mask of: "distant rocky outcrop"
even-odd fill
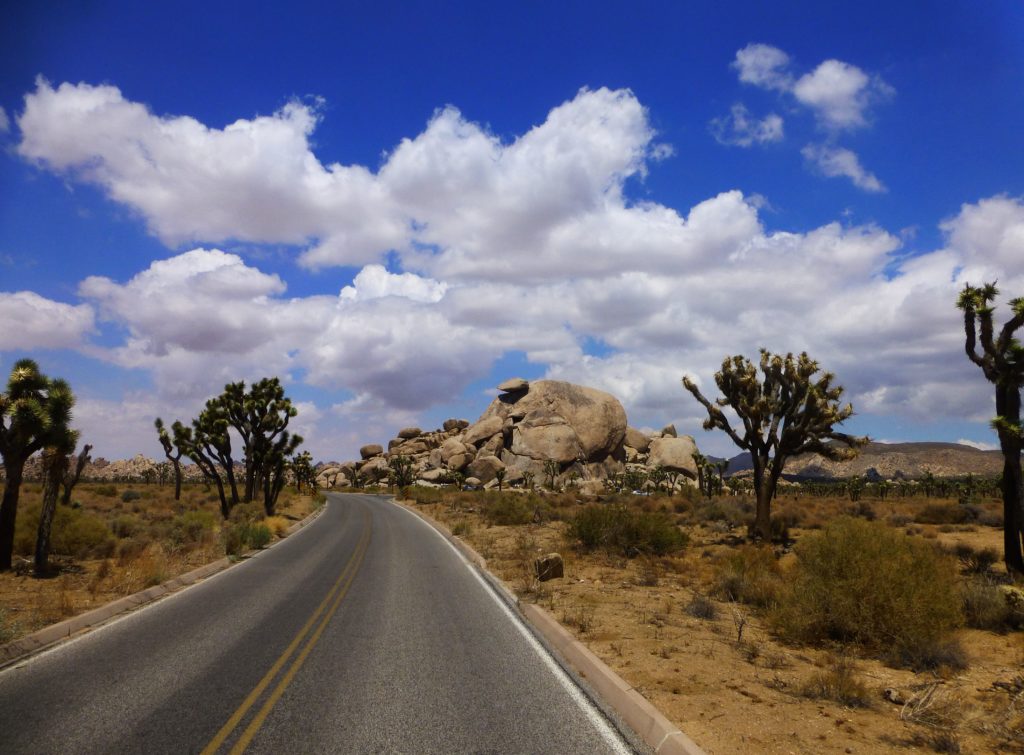
[[[680,473],[681,485],[697,477],[692,455],[697,450],[692,436],[677,438],[674,426],[649,435],[628,426],[624,408],[614,396],[599,390],[556,380],[529,381],[514,377],[498,385],[499,394],[475,422],[449,418],[440,429],[425,432],[417,428],[404,428],[385,447],[374,444],[361,447],[359,460],[321,465],[318,471],[318,483],[325,488],[371,483],[386,479],[390,460],[401,455],[411,459],[417,483],[436,486],[460,479],[466,483],[494,487],[501,475],[504,484],[517,485],[532,476],[538,483],[546,477],[549,463],[556,463],[561,484],[572,481],[600,489],[602,480],[630,469],[663,466],[666,470]]]
[[[790,480],[811,479],[840,479],[855,476],[864,476],[876,479],[918,479],[929,473],[938,478],[969,475],[996,476],[1002,473],[1003,457],[999,451],[987,451],[960,444],[937,442],[890,443],[872,442],[861,449],[857,457],[846,461],[831,461],[817,454],[806,454],[789,459],[785,467],[784,476]],[[741,474],[750,468],[749,454],[743,453],[731,459],[726,475]]]

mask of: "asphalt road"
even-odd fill
[[[0,673],[0,753],[168,753],[203,752],[320,753],[597,753],[630,751],[628,746],[452,547],[416,516],[379,497],[332,494],[326,510],[315,522],[273,548],[202,583]]]

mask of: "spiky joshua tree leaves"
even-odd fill
[[[738,447],[751,452],[756,502],[755,534],[766,542],[771,539],[770,507],[787,458],[812,451],[832,460],[850,459],[868,439],[838,432],[832,429],[853,415],[852,406],[839,404],[844,388],[834,384],[834,374],[820,371],[819,365],[806,354],[780,356],[762,349],[759,367],[741,355],[727,357],[714,377],[722,396],[710,402],[688,376],[683,378],[684,387],[707,409],[708,418],[703,425],[705,430],[719,429],[724,431]],[[721,407],[731,407],[744,426],[738,431],[732,427]]]
[[[965,285],[956,304],[964,312],[965,350],[968,358],[981,369],[988,380],[995,385],[996,417],[991,423],[998,435],[1004,460],[1002,487],[1004,510],[1004,560],[1008,571],[1024,575],[1024,485],[1022,481],[1021,454],[1024,441],[1021,419],[1021,387],[1024,382],[1024,349],[1014,334],[1024,323],[1024,296],[1009,301],[1013,315],[996,334],[993,321],[994,311],[993,303],[999,292],[994,282],[978,287]]]

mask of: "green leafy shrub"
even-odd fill
[[[484,496],[482,511],[482,515],[489,524],[510,526],[527,524],[533,521],[536,514],[543,515],[538,509],[540,503],[539,498],[534,495],[527,496],[517,493],[494,493]]]
[[[857,645],[887,655],[891,660],[912,666],[928,666],[952,652],[944,645],[951,631],[962,623],[956,562],[930,544],[892,530],[882,524],[843,517],[829,524],[826,529],[803,540],[796,546],[797,561],[772,617],[777,630],[789,640],[814,643],[838,641]]]
[[[127,503],[137,500],[141,499],[142,497],[141,493],[137,491],[128,489],[121,494],[121,498],[122,502]]]
[[[672,554],[681,551],[688,544],[688,537],[664,513],[638,511],[619,505],[604,506],[592,505],[585,508],[569,521],[569,537],[580,545],[585,552],[597,549],[619,552],[628,557],[633,557],[642,554],[659,556]]]
[[[271,541],[273,536],[269,527],[262,522],[256,522],[244,520],[235,522],[228,522],[225,526],[223,532],[226,554],[237,556],[250,549],[262,549]]]
[[[201,542],[207,534],[214,531],[216,520],[215,514],[208,511],[199,510],[195,511],[189,511],[179,515],[173,520],[169,534],[170,539],[178,544],[195,544]]]
[[[774,552],[768,545],[746,544],[722,558],[717,564],[712,592],[722,599],[763,607],[772,605],[778,601],[783,585],[782,572]]]
[[[81,510],[59,505],[55,512],[51,529],[50,554],[70,556],[77,559],[106,558],[113,554],[117,543],[104,519]],[[27,557],[33,556],[38,532],[41,503],[35,503],[19,512],[15,532],[15,552]]]
[[[102,484],[104,485],[99,485],[93,488],[93,491],[96,495],[104,497],[116,497],[118,494],[118,488],[112,484]]]

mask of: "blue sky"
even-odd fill
[[[187,418],[228,379],[280,373],[301,405],[302,429],[318,459],[350,457],[361,442],[386,440],[404,423],[435,427],[449,415],[475,419],[489,400],[488,388],[512,374],[569,379],[612,391],[640,428],[674,422],[714,454],[731,451],[726,440],[701,432],[697,408],[678,383],[685,371],[707,384],[725,354],[806,349],[841,378],[858,413],[850,428],[877,438],[992,441],[990,388],[964,357],[953,299],[965,281],[998,278],[1007,296],[1024,292],[1024,160],[1019,127],[1024,121],[1024,10],[1017,2],[860,3],[854,8],[822,3],[522,3],[496,12],[487,4],[424,3],[154,4],[92,2],[56,13],[32,3],[10,10],[0,36],[0,369],[27,354],[71,381],[79,396],[78,423],[101,455],[157,454],[151,418]]]

